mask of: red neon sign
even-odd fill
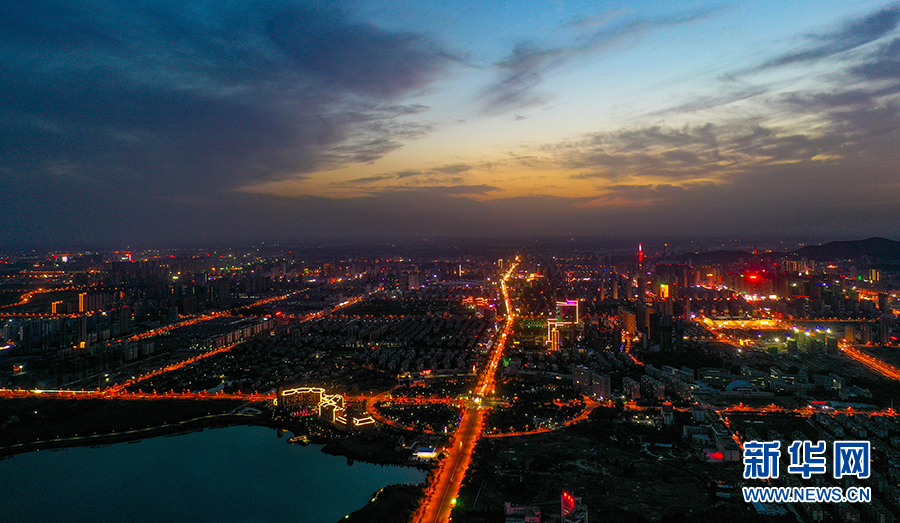
[[[572,494],[567,492],[562,492],[561,504],[563,516],[571,514],[574,509],[575,505],[575,499]]]

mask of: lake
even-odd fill
[[[133,523],[145,522],[286,523],[333,523],[368,503],[372,494],[384,485],[399,483],[415,484],[424,481],[426,473],[418,469],[375,465],[359,462],[348,466],[346,457],[325,455],[316,444],[305,447],[285,443],[289,433],[282,439],[277,438],[274,430],[262,427],[234,426],[168,437],[160,437],[96,448],[78,447],[55,451],[46,450],[19,455],[0,462],[0,519],[6,522],[76,522],[119,521]]]

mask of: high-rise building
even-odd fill
[[[860,337],[860,343],[867,344],[871,343],[872,339],[872,331],[871,326],[867,324],[862,324],[864,325],[860,325],[859,331]]]
[[[675,341],[674,339],[675,346],[675,350],[679,352],[684,351],[684,339],[685,335],[684,322],[684,318],[679,317],[674,320]]]
[[[890,337],[892,322],[893,317],[889,314],[882,314],[882,315],[878,322],[879,336],[879,343],[886,346],[891,342]]]
[[[854,327],[848,324],[845,328],[844,338],[847,343],[855,343],[855,339],[856,340]]]
[[[78,334],[77,341],[83,349],[86,343],[88,335],[87,332],[87,319],[86,315],[82,315],[77,318],[77,322]]]
[[[826,349],[826,353],[834,355],[838,354],[840,352],[839,349],[838,340],[837,336],[827,336],[825,342]]]
[[[639,399],[641,396],[641,388],[640,383],[633,379],[629,377],[625,377],[623,380],[623,392],[627,399],[632,400]]]
[[[889,295],[885,293],[880,293],[877,298],[878,302],[878,309],[882,314],[886,314],[890,313]]]
[[[578,366],[573,367],[572,373],[573,377],[573,386],[581,392],[585,394],[591,390],[593,372],[588,368],[579,364]]]
[[[660,352],[672,352],[674,347],[673,340],[673,318],[669,315],[659,316],[658,323],[658,329]]]
[[[661,412],[662,416],[664,425],[672,425],[674,422],[674,410],[673,405],[669,402],[667,402],[662,405]]]
[[[629,335],[634,334],[637,330],[637,326],[636,317],[635,313],[627,310],[620,307],[617,314],[619,322],[620,322],[624,331]]]
[[[564,491],[561,496],[560,515],[560,519],[561,523],[588,523],[588,513],[587,508],[582,502],[582,498],[576,498],[571,493]]]
[[[655,399],[661,401],[665,399],[665,385],[658,380],[647,375],[641,377],[640,389],[641,391],[641,397]]]
[[[555,326],[553,326],[549,336],[550,340],[550,351],[555,352],[559,351],[562,347],[561,336],[559,329]]]
[[[593,373],[592,380],[591,393],[594,397],[606,400],[610,399],[611,395],[611,380],[609,374]]]
[[[579,300],[569,300],[565,301],[556,301],[556,313],[557,323],[578,324],[580,320],[579,313]]]

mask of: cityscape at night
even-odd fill
[[[893,523],[900,514],[900,241],[900,4],[879,2],[424,2],[368,0],[126,3],[43,1],[0,5],[0,191],[7,196],[0,211],[0,521],[302,522],[307,523],[869,522]]]

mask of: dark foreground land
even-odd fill
[[[736,463],[710,463],[682,447],[680,435],[673,429],[639,426],[625,421],[610,408],[598,408],[587,421],[551,433],[503,438],[482,438],[478,443],[471,466],[461,489],[453,516],[453,522],[504,522],[503,506],[506,501],[517,505],[538,505],[546,515],[559,514],[561,491],[567,490],[582,498],[589,510],[591,520],[643,523],[651,521],[674,522],[689,521],[776,522],[782,519],[758,516],[741,498],[719,496],[721,481],[734,485],[742,475]],[[791,513],[784,521],[795,521]]]
[[[90,399],[15,398],[0,400],[0,457],[42,449],[106,444],[229,425],[257,425],[283,429],[288,435],[305,436],[307,442],[324,444],[323,451],[330,454],[346,456],[351,459],[379,464],[410,465],[409,452],[398,449],[397,442],[401,435],[415,439],[413,435],[390,427],[348,434],[315,419],[274,422],[265,404],[252,404],[237,400],[155,400],[149,401]],[[416,463],[420,468],[431,468],[427,463]]]
[[[372,522],[385,523],[407,523],[415,510],[424,491],[424,485],[389,485],[374,493],[372,501],[362,508],[353,512],[338,522],[341,523],[368,523]]]

